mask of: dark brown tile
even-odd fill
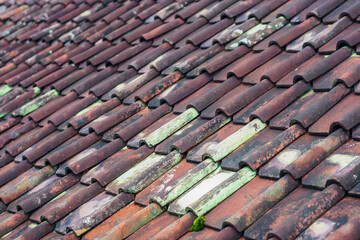
[[[319,217],[338,202],[345,194],[344,190],[342,190],[338,185],[334,184],[329,186],[321,192],[318,193],[317,196],[312,199],[295,212],[286,220],[286,224],[282,226],[278,226],[273,229],[268,233],[267,237],[276,237],[281,239],[289,237],[290,238],[294,238],[302,232],[308,227]]]
[[[358,38],[360,30],[360,25],[357,23],[353,23],[348,27],[329,41],[321,47],[319,49],[319,53],[324,54],[330,54],[340,48],[340,47],[347,46],[351,48],[355,46],[358,42]]]
[[[285,163],[288,165],[281,172],[281,176],[289,172],[293,177],[297,179],[303,176],[310,171],[317,165],[327,157],[334,151],[343,144],[349,139],[348,133],[344,132],[342,129],[338,129],[327,137],[323,139],[319,142],[314,145],[311,149],[301,155],[301,156],[289,163]]]
[[[208,137],[202,142],[193,148],[189,150],[186,159],[191,162],[200,162],[203,160],[202,157],[206,152],[208,147],[209,146],[216,143],[220,143],[223,140],[242,127],[242,125],[236,125],[230,122],[231,123],[227,124],[218,131],[212,135]]]
[[[280,171],[286,167],[289,164],[297,159],[303,154],[311,149],[316,144],[320,142],[324,137],[310,135],[307,133],[297,139],[292,143],[271,159],[270,161],[260,168],[259,173],[260,176],[269,178],[276,179],[280,178]]]
[[[340,185],[344,190],[348,191],[359,182],[356,173],[360,166],[360,159],[358,159],[358,143],[350,140],[338,149],[335,152],[322,162],[306,175],[302,179],[303,185],[317,188],[322,189],[331,184],[336,183]]]
[[[82,183],[89,184],[96,181],[100,183],[103,186],[105,186],[120,175],[128,170],[133,166],[151,154],[154,151],[146,146],[143,146],[136,150],[124,148],[106,159],[86,173],[83,176],[81,180]]]
[[[94,227],[107,218],[128,204],[134,199],[134,195],[123,193],[118,194],[120,195],[115,196],[105,193],[101,193],[87,202],[82,205],[68,215],[63,219],[57,223],[56,227],[56,231],[65,234],[69,231],[67,230],[70,229],[78,236],[83,234],[93,227]],[[84,210],[89,208],[90,206],[93,211],[85,211],[88,213],[84,215]]]
[[[32,221],[40,223],[44,218],[50,223],[54,223],[56,222],[65,216],[70,212],[75,209],[102,192],[101,186],[97,183],[94,183],[88,186],[78,183],[73,186],[60,194],[50,202],[44,205],[33,213],[30,218]]]
[[[54,174],[55,170],[50,165],[41,169],[31,168],[23,173],[17,176],[17,177],[1,187],[0,190],[0,197],[2,201],[6,204],[16,199],[42,182]]]

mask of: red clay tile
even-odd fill
[[[261,20],[261,19],[279,6],[280,1],[276,2],[276,1],[269,2],[259,1],[261,2],[256,1],[252,3],[255,4],[249,9],[245,10],[241,7],[240,7],[241,8],[234,10],[239,7],[237,5],[232,6],[235,9],[232,9],[227,13],[228,10],[223,11],[228,15],[226,16],[231,17],[236,17],[235,23],[239,23],[244,22],[252,17],[258,19],[256,20]]]
[[[55,30],[43,37],[42,36],[42,40],[46,42],[50,42],[67,33],[72,30],[76,27],[77,27],[77,24],[72,22],[69,22]]]
[[[9,204],[8,211],[15,212],[22,210],[26,213],[28,213],[39,207],[40,207],[62,192],[70,187],[79,181],[79,177],[71,174],[62,178],[55,175],[52,176],[32,189],[28,192],[23,195],[19,198]]]
[[[151,238],[155,240],[175,239],[179,239],[190,230],[194,220],[196,219],[196,215],[191,212],[190,212],[174,221],[166,227],[164,228]]]
[[[0,77],[0,83],[4,83],[6,80],[11,78],[15,76],[28,69],[30,68],[25,64],[21,64],[19,65],[13,70],[5,74]]]
[[[129,48],[124,51],[122,51],[123,47],[121,47],[121,52],[117,54],[113,57],[109,59],[108,63],[114,65],[115,65],[124,61],[132,57],[146,49],[151,46],[151,42],[143,42],[133,47]]]
[[[35,211],[31,219],[41,224],[30,224],[27,217],[9,227],[5,232],[15,229],[7,238],[14,238],[23,234],[22,238],[55,238],[73,239],[87,231],[85,238],[121,237],[170,239],[174,238],[219,239],[237,239],[245,233],[246,238],[266,238],[269,232],[288,238],[311,230],[317,223],[311,224],[331,205],[320,206],[299,224],[294,219],[308,213],[306,202],[315,202],[324,193],[298,187],[298,195],[290,192],[291,188],[270,204],[264,192],[288,178],[296,185],[290,174],[296,179],[308,173],[318,172],[325,176],[321,187],[332,188],[334,183],[342,186],[347,190],[357,183],[357,179],[350,177],[358,171],[358,159],[335,171],[323,167],[328,160],[324,160],[346,141],[351,133],[353,139],[360,139],[355,100],[348,104],[353,86],[355,93],[359,93],[356,56],[348,57],[356,50],[357,34],[355,21],[357,5],[352,1],[263,1],[184,1],[178,2],[149,0],[137,3],[133,1],[81,0],[47,1],[21,0],[17,2],[0,0],[3,16],[14,10],[19,11],[9,16],[0,25],[0,53],[3,63],[0,73],[0,82],[8,82],[0,90],[0,104],[5,115],[1,121],[0,184],[4,187],[17,185],[18,178],[31,172],[51,169],[51,175],[33,182],[21,185],[18,190],[9,190],[14,201],[9,206],[0,203],[0,211]],[[261,176],[273,179],[284,177],[276,182],[256,178],[237,191],[206,216],[204,230],[187,234],[196,217],[190,213],[179,219],[166,213],[154,203],[164,193],[160,186],[166,189],[207,163],[202,158],[209,145],[218,143],[242,127],[229,122],[230,116],[235,123],[245,124],[256,117],[271,125],[229,156],[235,156],[242,148],[252,149],[234,160],[236,171],[240,163],[258,169]],[[141,208],[128,201],[114,205],[112,199],[120,199],[123,193],[113,196],[103,192],[106,187],[116,195],[119,189],[110,190],[115,183],[108,184],[149,158],[154,149],[139,144],[148,135],[190,107],[195,107],[202,115],[161,142],[155,150],[164,154],[175,148],[170,155],[158,155],[163,160],[134,176],[134,180],[120,184],[120,189],[131,192],[139,192],[136,202],[149,208]],[[222,52],[225,44],[257,24],[257,20],[272,25],[276,22],[283,26],[288,19],[299,24],[287,26],[276,32],[264,32],[267,37],[252,49],[242,46],[230,52]],[[257,216],[243,210],[250,220],[241,232],[223,223],[231,215],[246,207],[247,203],[267,207]],[[19,107],[42,96],[54,88],[62,94],[23,118],[10,116]],[[296,121],[309,128],[310,133],[318,125],[328,131],[336,131],[326,138],[307,134],[300,136],[304,131],[299,125],[289,125]],[[323,45],[335,52],[329,56],[315,54],[311,46],[303,48],[304,42],[317,48]],[[339,223],[352,228],[349,235],[356,231],[355,219]],[[308,180],[303,180],[307,186],[318,188],[316,179]],[[332,215],[346,219],[346,209],[340,217],[334,205]],[[68,171],[83,172],[80,184],[79,176],[69,175]],[[130,115],[123,116],[124,111],[138,105]],[[63,235],[51,232],[56,223]],[[344,233],[344,228],[339,225],[334,234]],[[355,186],[348,194],[358,197]],[[18,87],[19,82],[23,86],[37,86],[24,89]],[[201,48],[185,43],[190,40]],[[82,194],[70,191],[77,187]],[[268,215],[275,210],[276,219]],[[301,52],[294,54],[285,52],[286,47],[289,51]],[[311,81],[314,90],[307,91]],[[15,10],[23,5],[29,8],[19,10]],[[334,22],[329,28],[323,23]],[[129,207],[114,212],[129,203]],[[182,78],[185,74],[196,79]],[[200,163],[196,166],[185,161]],[[210,196],[216,189],[204,195]],[[284,206],[291,203],[293,208]],[[44,221],[49,217],[53,222]]]
[[[196,29],[198,29],[202,27],[206,24],[206,20],[203,18],[199,18],[198,20],[192,23],[188,24],[184,24],[179,27],[175,29],[173,34],[169,35],[169,37],[165,37],[164,41],[170,43],[168,44],[174,45],[179,42],[185,37],[190,34],[196,31]]]
[[[305,35],[304,32],[301,34],[296,34],[297,38],[291,42],[287,43],[286,50],[288,52],[295,52],[299,51],[304,47],[304,43],[309,40],[316,36],[323,31],[331,27],[327,25],[323,24],[319,24],[319,20],[318,20],[314,17],[308,18],[311,19],[312,24],[311,25],[309,20],[305,21],[309,23],[306,23],[310,25],[311,26],[302,30],[306,30]],[[294,31],[298,28],[293,27]],[[305,25],[304,21],[303,25]],[[295,39],[293,38],[292,38],[290,39]]]
[[[30,131],[36,127],[36,125],[33,121],[29,120],[31,121],[26,121],[26,122],[22,124],[18,124],[13,127],[9,130],[1,134],[0,145],[1,148],[5,146],[6,143],[17,138]]]
[[[47,162],[48,162],[53,166],[54,166],[64,161],[70,157],[85,149],[96,142],[96,141],[100,139],[100,136],[98,136],[94,133],[88,135],[84,137],[77,135],[64,143],[52,151],[45,157]]]
[[[146,136],[154,131],[167,122],[176,117],[176,115],[172,113],[169,113],[157,121],[152,124],[134,137],[128,141],[127,145],[131,147],[138,148],[140,145],[140,141],[145,139]]]
[[[146,9],[145,9],[138,14],[137,14],[136,18],[138,18],[142,20],[146,20],[147,19],[154,14],[160,10],[164,8],[169,5],[169,4],[173,2],[170,0],[165,0],[161,1],[157,2],[159,3],[154,4]]]
[[[315,36],[308,40],[304,43],[304,46],[311,46],[315,49],[317,49],[323,45],[328,42],[337,35],[351,25],[352,21],[347,17],[343,17],[335,23],[329,27],[319,33]]]
[[[98,236],[100,238],[106,238],[112,236],[116,236],[120,238],[125,238],[127,237],[148,223],[153,219],[160,215],[163,211],[159,206],[153,203],[136,213],[131,216],[128,217],[116,225],[114,226],[106,232]]]
[[[313,103],[306,109],[293,116],[291,119],[291,123],[297,123],[306,128],[313,124],[318,120],[331,108],[338,102],[348,94],[351,91],[341,84],[339,84],[327,93],[322,95],[323,96]]]
[[[271,185],[267,189],[263,189],[257,196],[252,196],[246,204],[246,202],[234,213],[232,212],[229,217],[224,221],[223,226],[233,226],[239,232],[243,231],[260,218],[268,211],[280,201],[284,198],[293,190],[298,186],[298,182],[294,180],[291,176],[285,174],[285,176]],[[279,193],[275,199],[273,193]],[[256,214],[252,213],[256,212]]]
[[[78,15],[79,15],[90,8],[89,5],[85,4],[82,4],[78,6],[79,7],[75,9],[68,13],[60,17],[56,20],[62,23],[64,23],[68,21]]]
[[[324,190],[320,193],[305,206],[301,209],[297,210],[287,221],[287,223],[293,223],[288,225],[287,225],[273,229],[268,235],[268,237],[276,237],[281,239],[285,237],[289,237],[292,239],[296,237],[300,233],[304,230],[318,217],[332,206],[344,196],[344,192],[341,188],[336,185],[331,185]]]
[[[50,224],[54,223],[59,220],[70,212],[97,195],[102,191],[101,187],[98,183],[94,183],[88,186],[79,184],[76,184],[59,195],[51,201],[33,213],[30,218],[32,221],[40,223],[42,220],[46,219]]]
[[[188,1],[182,0],[178,2],[174,2],[170,4],[163,8],[155,14],[154,15],[155,18],[160,18],[158,19],[164,20],[168,18],[169,16],[182,9],[189,4],[190,4],[194,1]]]
[[[99,122],[95,120],[96,122],[89,128],[90,132],[96,132],[97,134],[102,133],[119,123],[130,117],[138,112],[144,108],[144,104],[139,101],[137,101],[131,105],[123,108],[117,111],[112,111],[112,114],[108,114],[103,117],[102,116],[102,121]]]
[[[360,231],[359,220],[359,216],[354,216],[354,217],[350,219],[350,221],[339,228],[335,231],[329,236],[328,235],[327,239],[333,240],[341,238],[354,239],[356,239],[359,231]]]
[[[317,93],[313,91],[308,91],[310,92],[305,93],[302,97],[293,103],[285,109],[272,119],[270,121],[270,127],[278,129],[285,129],[289,127],[290,126],[290,122],[293,117],[302,112],[307,110],[311,105],[317,102],[320,98],[324,96],[324,93]]]
[[[108,185],[105,190],[113,194],[117,194],[121,192],[137,193],[141,191],[150,185],[154,181],[169,170],[180,161],[181,153],[180,155],[177,151],[173,151],[167,155],[158,155],[154,153],[141,162],[147,161],[161,158],[161,161],[156,161],[152,164],[146,169],[142,169],[138,170],[138,174],[130,176],[133,180],[131,182],[121,179],[118,181],[116,179]],[[131,172],[128,174],[132,174]]]
[[[199,231],[195,231],[186,233],[185,235],[178,239],[183,240],[193,240],[210,239],[218,232],[210,228],[206,228],[206,226],[203,230]]]
[[[11,86],[14,85],[18,84],[18,83],[27,78],[30,77],[37,72],[41,71],[43,68],[44,67],[39,64],[36,64],[30,68],[23,71],[19,74],[12,77],[6,80],[5,83],[6,83]]]
[[[88,49],[92,46],[91,44],[87,42],[84,42],[80,44],[75,48],[55,59],[54,60],[55,63],[59,65],[62,65],[67,62],[73,57],[84,51]],[[43,60],[45,60],[44,58]]]
[[[158,144],[155,150],[156,153],[164,154],[168,154],[169,153],[174,149],[178,149],[176,143],[182,139],[183,138],[188,136],[193,132],[197,131],[198,128],[202,128],[200,127],[205,124],[207,121],[200,118],[197,118],[182,128],[166,139],[162,142]]]
[[[349,224],[356,217],[356,213],[359,207],[359,203],[357,199],[355,199],[346,197],[340,201],[322,216],[314,223],[301,234],[299,235],[299,239],[304,239],[318,236],[322,236],[327,238],[331,237],[339,230],[345,225]],[[316,228],[317,223],[321,224],[325,227],[320,228]]]
[[[41,88],[42,88],[54,82],[71,73],[76,70],[77,70],[76,67],[75,67],[71,65],[67,65],[60,69],[40,79],[35,82],[35,85]],[[53,64],[49,66],[51,67]],[[24,80],[23,82],[20,84],[23,84]]]
[[[57,223],[56,227],[56,231],[65,234],[71,229],[78,237],[90,229],[98,224],[111,215],[131,202],[134,198],[134,196],[130,194],[122,193],[116,196],[104,193],[101,193],[76,209],[72,212],[66,217]],[[86,211],[90,207],[93,211]],[[84,211],[88,212],[84,214]]]
[[[139,38],[141,39],[139,40],[144,40],[143,35],[144,37],[144,32],[145,34],[155,30],[157,27],[162,26],[162,21],[159,19],[157,19],[152,22],[148,24],[144,25],[140,25],[140,26],[133,30],[132,30],[121,37],[121,40],[124,40],[130,43],[134,41]],[[152,39],[150,38],[148,39],[144,39],[147,40]]]
[[[351,48],[355,46],[358,42],[358,38],[360,29],[360,25],[357,23],[353,23],[348,27],[329,41],[326,44],[319,48],[319,53],[326,54],[330,54],[340,48],[344,46],[347,46]]]
[[[154,1],[152,0],[147,0],[143,1],[139,4],[133,8],[129,10],[120,16],[119,15],[119,19],[123,20],[125,22],[137,15],[137,13],[141,12],[154,4]]]
[[[120,25],[119,28],[105,35],[105,39],[110,42],[120,37],[124,34],[132,29],[141,25],[142,21],[138,19],[133,19],[124,25]],[[91,35],[95,33],[95,32],[91,34]]]
[[[244,108],[233,116],[233,122],[237,124],[246,124],[250,122],[250,115],[254,112],[255,112],[263,106],[264,106],[278,96],[279,96],[287,89],[285,88],[273,88],[259,97],[246,107]]]
[[[100,142],[85,150],[74,157],[65,163],[58,169],[57,174],[62,173],[67,170],[69,170],[74,173],[78,174],[94,166],[106,158],[110,156],[124,147],[125,143],[119,139],[107,144]]]
[[[113,227],[120,223],[125,219],[129,217],[130,217],[143,209],[144,208],[138,205],[137,205],[132,202],[126,206],[115,213],[110,217],[101,223],[96,227],[92,230],[84,235],[83,239],[93,239],[101,235],[101,234],[105,234],[108,231]]]
[[[87,97],[82,99],[78,99],[67,105],[51,115],[47,119],[48,122],[50,122],[56,126],[58,126],[62,123],[68,119],[73,116],[81,110],[85,108],[96,101],[96,98],[93,96],[89,96]]]
[[[161,194],[162,190],[169,186],[178,179],[195,167],[197,167],[193,164],[189,163],[185,160],[182,160],[181,162],[172,168],[166,173],[151,184],[139,193],[136,195],[135,202],[142,205],[146,206],[150,204],[152,198]]]
[[[216,109],[217,114],[218,113],[222,112],[228,116],[232,115],[246,106],[256,99],[256,98],[260,96],[272,88],[273,86],[271,82],[265,79],[259,83],[249,88],[240,94],[239,94],[230,100],[232,101],[228,101],[223,104]]]
[[[161,77],[155,79],[158,81],[152,81],[146,84],[142,87],[126,98],[124,99],[124,103],[129,104],[133,102],[137,99],[139,99],[143,101],[143,102],[147,102],[171,86],[178,81],[179,81],[182,76],[182,75],[179,71],[175,71],[175,72],[163,78]]]
[[[50,64],[45,68],[27,78],[22,80],[19,84],[21,86],[25,88],[30,86],[37,82],[37,81],[50,74],[58,70],[59,70],[60,67],[58,65],[54,64]]]
[[[183,137],[173,142],[171,146],[176,148],[177,149],[182,153],[184,153],[188,151],[188,150],[196,145],[219,129],[227,123],[229,119],[224,116],[224,115],[221,114],[219,115],[213,119],[203,124],[198,128],[193,131],[193,133],[190,133]]]
[[[228,73],[228,77],[232,75],[234,75],[239,78],[241,78],[252,71],[266,62],[281,52],[280,48],[277,46],[271,46],[266,50],[260,53],[247,55],[243,58],[241,62],[235,66],[233,70]]]
[[[46,54],[46,56],[45,56],[40,60],[39,61],[42,65],[46,65],[52,62],[54,62],[54,60],[66,54],[77,47],[76,44],[71,44],[63,46],[63,45],[59,48],[57,48],[53,50],[52,49],[50,50],[51,52],[50,54]]]
[[[70,125],[76,129],[79,129],[85,125],[93,120],[109,111],[120,104],[119,100],[115,98],[112,99],[106,102],[100,103],[102,104],[96,103],[93,104],[95,105],[90,105],[89,110],[85,112],[84,113],[80,112],[64,123],[66,123]]]
[[[250,49],[245,46],[241,46],[236,49],[230,52],[225,51],[220,53],[207,61],[196,68],[187,74],[187,77],[194,77],[199,75],[200,74],[205,72],[211,74],[222,68],[227,65],[239,58],[243,56],[244,54],[248,53]]]
[[[151,70],[143,75],[132,77],[116,86],[111,90],[103,95],[102,98],[104,100],[108,100],[112,98],[112,97],[116,97],[120,99],[121,100],[128,96],[144,85],[151,81],[151,80],[156,81],[154,78],[158,76],[160,74],[155,70]]]
[[[232,123],[229,123],[220,129],[219,131],[205,139],[205,140],[196,146],[192,149],[190,149],[187,155],[186,159],[191,162],[201,162],[203,154],[205,154],[208,147],[209,146],[215,143],[219,143],[220,142],[242,127],[242,125],[236,125]]]
[[[182,73],[187,73],[193,69],[222,51],[223,47],[218,44],[216,44],[211,47],[210,48],[200,52],[195,51],[190,54],[191,55],[187,56],[185,61],[180,60],[174,64],[172,65],[172,69],[180,71]]]
[[[28,162],[27,161],[23,161],[19,163],[17,163],[13,161],[11,161],[11,162],[4,166],[0,169],[1,176],[0,177],[0,186],[2,186],[12,180],[26,171],[31,168],[32,165]]]
[[[138,230],[127,238],[127,239],[131,240],[143,238],[144,239],[150,239],[164,228],[166,227],[170,224],[174,222],[178,219],[177,217],[166,212],[164,212],[156,218]],[[168,239],[170,238],[165,238]]]
[[[357,142],[350,140],[342,146],[335,151],[335,152],[322,162],[306,175],[303,177],[302,181],[303,185],[310,186],[322,189],[329,185],[333,183],[338,183],[344,189],[347,191],[351,189],[359,181],[356,174],[360,165],[360,162],[358,158],[359,153],[358,149],[359,145]]]
[[[0,97],[0,102],[1,106],[2,106],[11,102],[12,101],[16,101],[15,99],[19,97],[24,93],[24,89],[23,89],[20,87],[15,87],[12,89],[13,90],[9,92]]]
[[[249,0],[251,1],[242,2],[238,2],[232,5],[225,8],[223,14],[222,12],[222,16],[225,16],[229,18],[232,18],[237,16],[251,8],[260,2],[260,0]]]
[[[248,141],[242,145],[229,155],[223,159],[221,165],[223,169],[229,169],[227,170],[237,171],[241,169],[244,164],[255,170],[263,164],[267,162],[272,157],[293,141],[302,134],[305,132],[298,126],[289,131],[285,131],[271,130],[270,128],[266,128]]]
[[[115,9],[110,13],[105,16],[102,20],[106,22],[107,23],[109,23],[116,19],[123,14],[129,10],[135,7],[139,3],[131,1],[126,1],[122,6],[116,9]]]
[[[297,179],[303,176],[321,162],[335,150],[343,144],[349,139],[348,133],[345,132],[341,129],[340,128],[321,141],[317,143],[309,150],[303,154],[298,158],[294,161],[290,162],[281,172],[281,176],[289,172],[293,177]]]
[[[115,133],[115,137],[119,137],[125,141],[127,141],[132,138],[141,131],[143,130],[164,116],[171,111],[171,107],[166,104],[164,104],[159,107],[147,113],[146,113],[139,119],[134,122],[127,125],[127,128],[123,128]]]
[[[129,69],[119,74],[117,73],[111,75],[105,79],[101,82],[96,84],[96,85],[89,89],[89,93],[91,93],[98,97],[102,96],[103,94],[130,78],[136,75],[136,71],[133,69]],[[111,72],[115,71],[111,68]],[[105,68],[106,69],[110,67]]]
[[[6,120],[1,122],[0,127],[0,133],[4,132],[5,131],[6,131],[14,126],[19,123],[21,119],[19,118],[10,118]]]
[[[315,136],[309,135],[307,133],[297,139],[287,147],[271,159],[270,161],[260,168],[259,173],[260,176],[276,179],[280,178],[280,171],[286,167],[289,164],[294,161],[298,158],[303,154],[308,151],[316,144],[320,142],[324,137]]]
[[[245,97],[246,92],[250,89],[249,85],[240,84],[240,81],[234,77],[233,77],[219,85],[215,90],[216,91],[206,94],[207,98],[201,98],[201,100],[205,99],[209,102],[201,103],[198,101],[191,102],[189,106],[193,106],[197,108],[198,111],[201,111],[201,117],[210,119],[216,116],[216,113],[219,108],[227,103],[233,103],[236,98],[240,94],[244,94]],[[248,103],[243,105],[250,104]]]
[[[137,70],[141,69],[143,67],[147,64],[154,60],[158,57],[166,52],[171,49],[171,46],[167,43],[163,43],[162,45],[156,48],[150,48],[148,54],[147,52],[147,56],[140,57],[133,61],[129,63],[129,68],[131,67]]]
[[[8,240],[17,238],[18,239],[39,239],[49,233],[54,229],[54,226],[46,222],[45,222],[38,224],[34,224],[30,221],[26,221],[26,222],[22,224],[15,229],[10,232],[3,238]]]
[[[41,140],[32,146],[27,149],[23,152],[23,159],[25,159],[29,161],[29,162],[33,162],[41,157],[64,142],[72,137],[76,134],[76,130],[72,128],[69,128],[62,132],[58,132],[58,131],[52,133],[42,140]]]
[[[289,65],[284,63],[285,62],[287,63],[291,61],[294,55],[295,54],[287,53],[281,53],[268,61],[257,68],[252,72],[248,74],[243,77],[243,83],[253,85],[258,83],[263,79],[267,79],[273,82],[278,78],[276,76],[272,77],[271,75],[275,75],[271,72],[275,72],[278,73],[277,69],[280,65],[281,66],[285,68],[284,70],[279,74],[284,73],[286,74],[288,70],[287,71],[286,67]],[[296,64],[295,60],[292,64]]]
[[[202,99],[206,94],[213,91],[218,85],[220,84],[212,81],[207,84],[189,96],[185,98],[176,104],[175,105],[173,109],[173,112],[176,113],[180,113],[184,112],[187,108],[191,106],[189,105],[196,102],[194,102],[196,99],[199,104],[200,102],[200,98]]]
[[[28,215],[26,215],[23,211],[20,211],[14,214],[13,214],[6,212],[2,212],[4,213],[0,214],[0,233],[2,236],[7,233],[14,229],[22,223],[26,221],[28,219]]]
[[[268,180],[259,178],[260,177],[256,177],[248,183],[233,194],[229,197],[208,213],[205,216],[205,225],[214,229],[219,230],[223,227],[223,222],[246,205],[246,204],[254,199],[273,184],[273,181]]]
[[[340,17],[345,15],[350,17],[351,19],[355,20],[357,16],[356,14],[357,10],[358,12],[359,6],[356,1],[357,0],[350,0],[344,2],[323,18],[324,23],[332,23],[339,19]]]
[[[354,128],[352,132],[352,138],[359,141],[360,137],[360,126],[358,126]]]
[[[36,128],[25,134],[21,137],[7,145],[6,150],[7,152],[13,156],[15,156],[22,152],[32,145],[36,143],[54,131],[57,128],[52,124],[50,123],[41,128]]]
[[[32,168],[23,173],[0,188],[0,197],[2,201],[6,204],[16,199],[29,190],[30,190],[52,175],[54,174],[54,170],[50,165],[41,169]]]
[[[267,239],[267,233],[273,230],[278,226],[285,226],[286,221],[299,209],[308,203],[312,199],[318,195],[318,191],[313,190],[304,188],[300,186],[293,191],[272,208],[263,216],[253,224],[245,231],[244,235],[246,238],[259,239]],[[283,211],[283,209],[287,209],[287,211]]]
[[[305,133],[304,129],[298,125],[294,125],[275,137],[270,140],[259,149],[252,151],[252,156],[248,155],[239,162],[239,166],[244,165],[250,166],[254,170],[258,168],[268,161],[287,146],[298,138]],[[223,161],[222,167],[226,165]]]
[[[358,117],[357,117],[359,105],[359,97],[353,93],[350,94],[332,108],[327,112],[315,123],[309,129],[309,133],[323,134],[327,134],[335,130],[340,127],[346,130],[349,130],[354,127],[359,123]]]
[[[268,122],[273,117],[284,109],[299,97],[304,94],[304,93],[310,89],[310,85],[302,81],[297,83],[285,91],[284,91],[280,94],[264,105],[252,112],[250,116],[250,120],[257,118],[258,118],[264,122]]]
[[[105,186],[120,175],[128,170],[133,166],[151,154],[154,151],[146,146],[143,146],[138,149],[133,151],[124,148],[118,152],[109,157],[93,168],[88,172],[84,174],[81,180],[82,184],[83,183],[89,184],[96,181],[102,186]]]
[[[360,65],[360,58],[356,57],[351,57],[346,60],[328,72],[318,79],[314,81],[314,89],[320,91],[329,91],[336,84],[334,83],[340,82],[344,83],[349,88],[355,85],[359,80],[356,74],[357,70],[357,69]]]

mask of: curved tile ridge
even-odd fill
[[[255,119],[225,139],[221,142],[217,144],[210,145],[207,150],[203,156],[203,160],[209,158],[216,162],[219,161],[228,155],[251,138],[264,129],[267,125],[259,119]]]
[[[146,144],[150,147],[152,147],[156,145],[168,137],[194,119],[199,115],[198,111],[194,108],[189,108],[184,112],[170,121],[158,129],[148,135],[141,143],[145,143]]]
[[[261,217],[269,210],[292,191],[299,185],[298,181],[294,180],[291,175],[287,174],[268,188],[254,199],[250,202],[243,206],[239,211],[235,213],[230,217],[223,223],[223,227],[230,226],[234,227],[239,232],[243,231],[253,223]],[[249,212],[253,213],[249,217]]]

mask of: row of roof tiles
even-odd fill
[[[3,212],[0,216],[0,232],[5,238],[38,239],[115,238],[192,239],[269,238],[292,239],[356,237],[359,232],[359,142],[359,74],[359,4],[355,1],[286,1],[282,0],[260,1],[126,1],[3,1],[1,6],[0,75],[0,147],[0,197]],[[201,220],[205,215],[205,228],[201,231],[187,232]]]

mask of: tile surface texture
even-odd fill
[[[356,0],[176,0],[0,0],[0,237],[7,239],[288,239],[360,239],[360,2]]]

